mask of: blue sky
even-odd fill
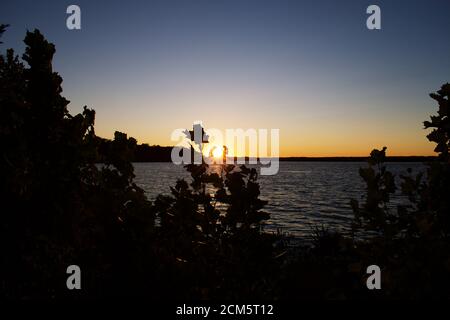
[[[57,48],[53,66],[63,77],[64,95],[72,102],[69,107],[71,113],[79,112],[85,104],[97,110],[96,131],[101,136],[112,137],[114,130],[125,131],[143,143],[171,145],[170,134],[174,128],[189,127],[194,120],[202,120],[208,128],[280,128],[282,156],[317,155],[366,155],[372,148],[387,145],[391,154],[430,154],[434,146],[426,141],[421,123],[436,109],[428,94],[450,80],[449,1],[322,1],[221,1],[217,0],[153,1],[8,1],[3,0],[0,5],[0,22],[12,25],[3,36],[3,48],[13,47],[22,55],[24,47],[22,41],[27,30],[39,29]],[[382,29],[371,31],[366,28],[366,7],[376,3],[381,9]],[[66,7],[75,3],[81,7],[81,30],[67,30],[66,25]]]

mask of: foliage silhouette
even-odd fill
[[[438,160],[428,163],[426,172],[401,176],[400,187],[386,164],[386,149],[371,151],[368,168],[362,168],[359,173],[367,186],[363,201],[351,200],[355,216],[354,233],[370,235],[365,238],[350,238],[323,228],[316,228],[313,246],[287,247],[285,237],[264,232],[263,225],[270,215],[263,210],[266,202],[261,199],[256,169],[229,165],[209,166],[205,163],[185,166],[191,176],[190,181],[178,180],[168,196],[160,195],[153,204],[145,196],[144,191],[135,184],[132,161],[145,154],[149,156],[151,148],[120,132],[115,132],[113,141],[97,137],[94,130],[95,112],[85,106],[81,114],[71,115],[67,109],[68,101],[62,95],[62,79],[51,67],[56,48],[37,30],[25,34],[26,51],[21,60],[11,48],[0,56],[0,198],[2,205],[0,225],[0,268],[6,276],[0,280],[0,296],[11,299],[80,299],[145,296],[150,299],[260,299],[429,298],[449,298],[450,274],[449,235],[450,231],[449,97],[450,85],[446,84],[431,97],[439,103],[439,113],[423,124],[433,130],[427,138],[437,144]],[[83,291],[69,291],[66,287],[66,267],[77,263],[83,271]],[[370,291],[365,287],[366,266],[377,263],[382,269],[382,290]],[[395,209],[390,203],[390,198],[398,190],[409,200]],[[7,26],[0,25],[0,37]]]
[[[438,115],[431,117],[431,122],[424,121],[425,128],[435,128],[426,138],[437,144],[435,151],[439,154],[439,158],[426,164],[426,172],[419,172],[415,176],[410,168],[407,175],[400,175],[400,191],[406,197],[408,201],[394,208],[388,206],[389,196],[393,194],[397,188],[393,174],[387,170],[384,164],[386,147],[382,151],[376,150],[372,151],[369,161],[369,168],[361,169],[360,174],[367,184],[366,201],[361,208],[355,199],[351,202],[355,215],[355,229],[361,228],[379,232],[377,236],[366,244],[373,248],[378,248],[378,259],[384,262],[385,273],[390,277],[386,287],[388,295],[418,298],[423,297],[449,297],[447,288],[450,283],[448,260],[449,262],[450,206],[450,165],[448,153],[449,141],[448,102],[450,91],[450,84],[444,84],[438,92],[429,95],[439,103]],[[396,259],[387,259],[392,252],[396,255]],[[415,279],[413,283],[408,283],[408,279]]]
[[[367,168],[361,168],[359,172],[366,185],[363,204],[353,198],[350,203],[355,215],[353,227],[355,237],[349,238],[325,229],[316,229],[313,247],[303,247],[297,248],[291,260],[280,269],[281,278],[278,291],[282,299],[369,299],[393,299],[404,298],[411,299],[450,298],[448,288],[450,284],[450,251],[449,234],[450,168],[448,150],[450,136],[449,131],[448,112],[450,88],[449,84],[444,84],[438,92],[430,95],[439,105],[438,115],[431,117],[431,121],[424,122],[425,128],[434,128],[427,138],[437,144],[435,151],[440,155],[437,159],[426,163],[426,171],[415,174],[408,168],[408,174],[399,176],[400,186],[386,164],[386,146],[380,150],[374,149],[369,156]],[[380,266],[382,271],[382,290],[367,290],[365,283],[367,278],[366,267],[373,264]],[[397,189],[404,196],[405,202],[395,207],[390,204],[390,199]]]
[[[64,278],[65,268],[73,263],[90,268],[92,274],[106,275],[103,284],[100,276],[100,286],[108,283],[117,271],[108,266],[122,267],[120,263],[127,251],[138,231],[153,226],[154,216],[151,209],[151,203],[146,199],[142,190],[132,183],[133,169],[125,152],[136,142],[119,133],[104,152],[105,166],[99,167],[94,163],[102,146],[94,131],[95,112],[85,107],[83,113],[73,116],[66,110],[68,102],[61,94],[62,78],[52,70],[52,59],[55,52],[54,46],[46,41],[40,31],[27,32],[25,39],[26,49],[23,59],[28,65],[25,66],[10,48],[5,56],[0,55],[0,137],[2,148],[0,162],[1,181],[0,186],[2,204],[1,241],[4,254],[1,262],[2,270],[12,275],[2,282],[1,293],[7,297],[50,297],[67,295]],[[89,295],[91,288],[90,280],[85,287]]]
[[[439,155],[438,160],[427,163],[426,175],[421,172],[416,175],[412,175],[412,170],[408,169],[408,175],[401,175],[401,192],[409,198],[409,203],[397,207],[396,213],[392,213],[393,210],[388,208],[389,196],[394,193],[397,188],[393,174],[387,170],[384,164],[386,147],[382,151],[376,150],[372,151],[369,161],[369,168],[360,168],[360,174],[367,184],[366,203],[360,208],[357,200],[352,200],[352,206],[355,213],[358,227],[364,225],[365,229],[381,231],[385,237],[401,236],[412,237],[419,237],[428,236],[448,238],[450,230],[450,167],[448,151],[450,138],[448,112],[449,112],[448,99],[450,92],[450,85],[446,84],[437,92],[429,95],[439,103],[438,115],[431,117],[432,122],[424,121],[425,128],[435,128],[426,138],[437,144],[435,150]]]
[[[260,194],[256,170],[244,166],[222,165],[218,166],[220,172],[213,172],[207,164],[187,165],[184,167],[190,172],[192,181],[178,180],[175,186],[171,188],[171,196],[159,195],[155,202],[155,209],[160,219],[161,225],[160,236],[172,250],[173,262],[180,265],[184,272],[173,276],[177,283],[184,283],[190,279],[195,282],[177,289],[181,293],[188,288],[192,288],[185,296],[233,298],[269,297],[273,287],[270,283],[269,270],[276,269],[275,257],[278,252],[272,247],[278,236],[261,233],[261,223],[270,217],[260,209],[267,203],[259,198]],[[203,274],[200,280],[198,274]]]
[[[271,287],[267,279],[270,268],[274,267],[273,236],[260,232],[261,222],[269,216],[261,211],[265,202],[259,199],[259,188],[255,170],[242,167],[237,172],[231,167],[224,168],[221,174],[209,173],[206,165],[186,167],[192,176],[192,182],[179,181],[172,191],[172,197],[159,197],[154,206],[146,198],[143,191],[133,182],[134,176],[132,161],[140,151],[136,140],[120,132],[116,132],[112,141],[97,137],[94,130],[95,112],[85,106],[82,113],[74,116],[67,111],[68,101],[62,95],[62,78],[51,68],[55,47],[47,41],[39,31],[27,32],[25,39],[26,48],[22,63],[11,49],[0,57],[0,139],[2,146],[0,161],[2,213],[0,225],[1,255],[1,269],[10,276],[1,281],[0,291],[1,297],[26,299],[41,298],[89,298],[113,296],[148,296],[158,299],[166,298],[267,297]],[[66,287],[66,267],[72,264],[78,264],[83,271],[83,292],[68,291]],[[211,186],[218,188],[213,198],[207,190]],[[159,214],[160,224],[155,224],[155,214]],[[218,208],[219,201],[229,209]]]

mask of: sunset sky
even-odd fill
[[[1,50],[12,46],[22,55],[25,32],[37,28],[57,47],[54,66],[64,79],[64,94],[71,102],[68,109],[73,113],[80,112],[84,104],[96,110],[96,133],[111,139],[115,130],[126,132],[142,143],[173,145],[170,136],[174,129],[190,127],[194,121],[202,120],[206,128],[256,128],[280,128],[280,156],[365,156],[375,147],[387,146],[389,155],[432,155],[433,145],[426,140],[422,122],[436,111],[436,105],[428,95],[450,80],[450,43],[448,36],[450,29],[450,0],[416,1],[245,1],[218,0],[150,1],[59,1],[55,4],[48,1],[1,1],[0,8],[0,23],[11,24],[4,36]],[[74,3],[82,7],[81,30],[67,30],[66,25],[66,7]],[[366,7],[374,3],[381,7],[382,29],[371,31],[366,28]]]

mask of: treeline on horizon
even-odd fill
[[[131,140],[131,153],[132,153],[130,158],[132,162],[172,162],[171,157],[172,147],[168,146],[164,146],[144,144],[137,144],[136,140],[132,138],[128,138]],[[97,156],[96,161],[100,163],[104,162],[104,156],[107,150],[113,141],[108,139],[97,137],[99,148],[99,152]],[[184,152],[191,152],[187,149],[184,149]],[[122,133],[116,132],[116,135],[121,134],[126,135]]]
[[[173,146],[150,145],[145,143],[139,145],[134,138],[128,138],[134,141],[132,148],[131,162],[172,162],[171,154]],[[278,161],[295,162],[366,162],[369,158],[368,156],[364,157],[356,156],[335,156],[313,157],[303,156],[301,157],[280,157]],[[437,156],[386,156],[386,162],[427,162],[436,160]],[[100,152],[98,155],[97,162],[103,162],[103,158],[101,150],[104,150],[113,141],[108,139],[97,137],[100,148]],[[184,147],[181,151],[190,154],[190,150]],[[244,158],[247,163],[249,161],[249,157],[239,157]],[[238,157],[233,157],[234,161],[238,159]]]

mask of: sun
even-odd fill
[[[212,154],[214,158],[222,158],[223,154],[223,148],[220,146],[215,146],[213,150]]]

